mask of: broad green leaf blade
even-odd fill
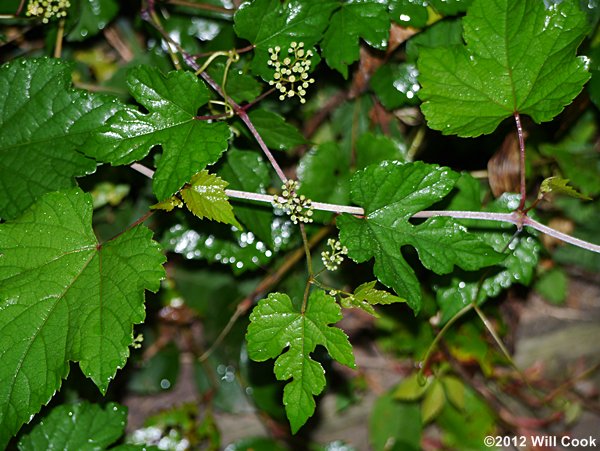
[[[423,28],[427,23],[429,15],[427,9],[428,2],[425,0],[391,0],[388,3],[390,17],[392,21],[405,26],[410,26],[416,28]]]
[[[333,358],[342,364],[353,368],[355,364],[351,345],[343,331],[329,325],[338,322],[342,317],[340,308],[332,297],[321,290],[315,290],[309,296],[306,309],[303,313],[286,294],[272,293],[265,299],[261,300],[250,316],[250,323],[246,337],[248,344],[248,353],[251,360],[260,361],[276,358],[274,371],[278,380],[293,379],[285,386],[283,400],[293,433],[297,431],[314,412],[315,406],[314,396],[320,394],[326,384],[323,367],[309,356],[319,344],[325,347]]]
[[[537,123],[551,120],[578,94],[589,77],[584,59],[576,56],[576,49],[589,29],[585,14],[579,9],[577,0],[566,0],[558,4],[554,3],[546,9],[543,2],[536,0],[474,0],[463,21],[465,45],[421,49],[418,65],[420,74],[422,109],[430,127],[449,135],[474,136],[493,132],[501,121],[517,112],[528,115]]]
[[[55,408],[28,434],[19,441],[18,446],[21,451],[44,451],[52,449],[71,450],[106,449],[123,435],[127,418],[127,409],[115,403],[109,403],[103,408],[98,405],[84,402],[72,405],[61,405]]]
[[[225,188],[228,184],[216,175],[204,170],[193,176],[189,184],[181,190],[181,197],[190,211],[195,215],[201,219],[206,218],[227,224],[231,224],[241,229],[240,225],[235,218],[232,207],[225,192]]]
[[[592,198],[588,196],[582,194],[575,189],[569,185],[569,180],[554,176],[555,177],[549,177],[542,181],[539,191],[539,198],[543,197],[547,193],[557,193],[584,200],[592,200]]]
[[[82,41],[95,35],[104,28],[114,17],[118,11],[119,6],[116,0],[71,0],[71,5],[67,17],[67,29],[70,30],[65,38],[69,41]]]
[[[280,150],[289,150],[294,148],[307,142],[297,128],[285,121],[283,117],[275,113],[262,109],[250,112],[249,116],[252,122],[269,148]]]
[[[371,164],[377,164],[387,160],[407,161],[407,149],[405,144],[382,134],[376,134],[368,132],[360,136],[355,146],[356,160],[356,168],[361,169]]]
[[[92,379],[103,393],[119,368],[123,367],[129,355],[129,346],[133,343],[132,328],[144,320],[144,289],[157,291],[164,272],[161,265],[165,260],[157,244],[151,240],[152,231],[141,225],[125,232],[112,241],[99,244],[91,228],[92,210],[91,196],[75,188],[69,191],[46,194],[17,220],[0,225],[0,334],[12,347],[0,347],[0,380],[5,381],[0,386],[0,449],[20,426],[49,401],[69,371],[69,361],[78,361],[83,373]]]
[[[142,113],[136,109],[129,108],[113,116],[102,130],[89,144],[85,151],[96,159],[116,165],[127,164],[145,157],[154,145],[162,145],[163,152],[153,179],[153,191],[160,202],[174,194],[195,174],[211,164],[215,163],[227,148],[230,135],[229,127],[223,123],[210,123],[196,118],[198,108],[208,102],[210,95],[207,87],[192,72],[173,71],[165,75],[150,66],[139,66],[129,72],[127,82],[130,90],[135,99],[148,110],[149,114]]]
[[[114,98],[71,89],[71,66],[62,60],[46,58],[13,61],[0,67],[0,153],[0,218],[11,219],[21,214],[37,199],[45,193],[74,186],[74,178],[94,172],[97,164],[79,152],[86,139],[122,107]]]
[[[408,221],[412,215],[438,201],[448,194],[460,176],[446,168],[419,162],[404,164],[397,162],[384,162],[370,167],[356,173],[351,182],[351,199],[365,209],[365,219],[343,214],[337,221],[342,243],[348,248],[350,258],[359,263],[375,258],[374,273],[383,284],[394,289],[399,296],[406,299],[408,304],[417,313],[421,305],[420,285],[413,270],[404,259],[401,249],[405,244],[415,247],[424,266],[439,274],[449,273],[455,265],[471,270],[499,263],[504,257],[452,219],[445,217],[431,218],[416,227]]]
[[[271,183],[269,168],[262,157],[255,152],[232,150],[227,151],[227,162],[220,168],[219,175],[230,184],[228,188],[232,189],[264,194]],[[270,248],[275,244],[272,230],[273,216],[273,207],[258,203],[240,202],[235,204],[234,209],[236,215],[243,224],[261,240],[267,243]]]
[[[440,307],[441,315],[440,323],[444,324],[465,306],[475,301],[479,306],[488,299],[497,296],[503,290],[517,283],[526,285],[530,283],[537,265],[541,248],[538,240],[528,232],[524,231],[518,236],[514,238],[514,226],[490,221],[472,221],[460,220],[464,224],[472,225],[478,229],[477,236],[497,251],[506,253],[505,259],[497,263],[497,267],[471,273],[461,271],[457,271],[435,283],[436,298]],[[505,212],[514,211],[519,203],[519,196],[505,194],[485,210],[496,212]]]
[[[246,2],[241,5],[234,17],[236,34],[240,37],[249,40],[255,47],[255,54],[252,64],[252,71],[266,80],[272,79],[273,70],[266,64],[269,58],[268,48],[279,46],[286,50],[291,42],[304,42],[306,48],[312,48],[320,39],[329,22],[329,18],[334,9],[338,7],[338,2],[333,0],[308,1],[302,0],[292,0],[282,3],[278,0],[256,0],[252,2]]]
[[[341,3],[340,8],[332,16],[327,30],[321,43],[322,53],[329,66],[342,74],[344,78],[348,78],[348,66],[359,59],[359,39],[361,38],[372,47],[382,51],[386,48],[389,34],[390,22],[387,6],[383,3],[376,0],[349,0]]]

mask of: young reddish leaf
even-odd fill
[[[18,219],[0,225],[0,333],[5,343],[12,343],[0,349],[0,424],[0,447],[52,397],[68,374],[70,361],[78,361],[82,372],[93,380],[103,394],[118,369],[123,367],[129,355],[129,347],[133,341],[133,325],[144,321],[144,290],[157,291],[164,273],[162,264],[165,260],[149,229],[140,225],[125,232],[109,242],[99,244],[92,230],[92,197],[78,189],[46,194]]]
[[[418,65],[422,88],[419,94],[423,101],[422,108],[430,127],[449,135],[474,136],[493,132],[501,121],[517,112],[531,116],[538,123],[551,120],[574,99],[590,76],[584,59],[575,56],[577,48],[589,30],[587,19],[576,0],[568,0],[545,7],[544,2],[537,0],[474,0],[463,21],[465,45],[421,49]]]
[[[283,400],[293,433],[297,431],[314,412],[315,406],[314,396],[320,394],[326,383],[323,367],[310,356],[318,345],[324,346],[333,359],[351,368],[355,366],[351,345],[343,331],[329,325],[338,322],[342,317],[340,308],[333,298],[321,290],[315,290],[309,295],[306,311],[299,309],[285,293],[271,293],[267,298],[260,301],[250,316],[251,323],[246,336],[248,344],[248,353],[251,360],[260,361],[276,358],[274,371],[278,380],[293,379],[285,386]]]

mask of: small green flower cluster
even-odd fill
[[[298,187],[298,182],[294,180],[287,180],[285,184],[281,186],[282,190],[281,197],[276,194],[273,198],[273,205],[285,211],[290,217],[290,218],[294,224],[303,223],[312,223],[313,208],[311,200],[302,195],[298,195],[296,191]]]
[[[331,251],[325,251],[321,252],[321,256],[323,263],[327,270],[334,271],[338,269],[339,265],[343,262],[344,256],[348,254],[348,249],[342,245],[340,241],[332,239],[328,239],[327,244],[330,247]]]
[[[71,5],[69,0],[30,0],[28,4],[26,15],[29,16],[41,17],[43,23],[48,23],[50,19],[54,17],[59,18],[65,17],[67,14],[67,10]]]
[[[311,50],[304,51],[304,42],[297,43],[293,41],[287,51],[294,57],[287,56],[280,62],[279,57],[280,47],[269,48],[270,58],[267,65],[275,67],[274,80],[269,81],[269,85],[274,85],[280,92],[279,100],[283,101],[286,97],[290,98],[296,95],[299,97],[301,103],[305,103],[306,88],[316,80],[309,78],[308,74],[311,64],[311,58],[313,54]]]

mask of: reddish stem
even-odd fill
[[[520,193],[521,197],[519,205],[517,210],[521,212],[524,210],[526,198],[526,166],[525,168],[526,161],[525,159],[526,155],[524,139],[523,131],[522,127],[519,113],[515,111],[514,115],[517,131],[519,144],[520,156]]]

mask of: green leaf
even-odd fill
[[[421,450],[422,423],[421,418],[420,406],[415,403],[404,403],[396,401],[391,394],[384,394],[375,401],[369,420],[369,441],[374,451],[417,451]]]
[[[181,208],[184,204],[177,196],[172,196],[162,201],[150,206],[150,210],[163,210],[169,212],[177,208]]]
[[[71,6],[68,11],[67,20],[67,29],[70,30],[66,36],[67,41],[82,41],[97,34],[100,31],[114,18],[117,13],[119,8],[118,3],[114,0],[71,0]]]
[[[228,196],[225,193],[225,189],[228,184],[216,175],[204,170],[193,176],[189,184],[184,187],[181,191],[181,196],[187,207],[193,214],[201,219],[206,218],[220,222],[233,225],[240,229],[242,228],[235,218],[232,207],[228,200]]]
[[[291,42],[304,42],[305,48],[310,49],[321,39],[322,34],[329,23],[329,18],[334,9],[338,8],[338,2],[333,0],[308,1],[302,0],[292,0],[282,3],[278,0],[254,0],[256,1],[243,3],[234,16],[234,27],[237,35],[251,42],[255,47],[255,54],[252,64],[252,71],[266,80],[272,79],[273,71],[267,64],[269,57],[268,48],[279,46],[283,49],[288,49]]]
[[[446,403],[446,396],[444,392],[444,389],[440,381],[436,379],[430,385],[426,393],[421,406],[422,410],[422,420],[425,425],[437,417]]]
[[[423,28],[427,23],[429,14],[427,10],[427,0],[389,0],[389,12],[391,20],[404,26],[410,26],[416,28]]]
[[[417,79],[418,72],[415,65],[406,63],[398,64],[394,64],[388,63],[380,67],[373,76],[370,81],[371,86],[385,108],[391,110],[402,106],[411,105],[416,105],[418,102],[417,93],[420,88]]]
[[[589,77],[584,59],[575,56],[576,49],[588,31],[587,19],[580,9],[576,0],[565,0],[546,9],[543,2],[536,0],[475,0],[463,20],[464,36],[467,45],[421,49],[418,65],[421,85],[420,97],[424,102],[421,107],[430,127],[446,134],[456,134],[460,136],[476,136],[493,132],[501,121],[517,112],[529,115],[537,123],[551,120],[578,94]]]
[[[474,0],[430,0],[429,2],[432,7],[440,13],[444,15],[454,15],[458,13],[466,11],[470,5]]]
[[[94,172],[97,164],[78,152],[90,134],[102,126],[122,105],[112,98],[88,93],[84,91],[71,89],[71,65],[58,59],[41,58],[35,59],[16,60],[0,67],[0,92],[5,93],[0,98],[0,218],[14,219],[45,193],[74,186],[74,178]]]
[[[321,43],[322,53],[329,66],[342,74],[344,78],[348,78],[348,66],[359,59],[359,39],[361,38],[369,45],[379,50],[386,50],[389,33],[390,23],[386,5],[376,0],[348,0],[341,3],[340,8],[332,16],[327,30],[324,35]]]
[[[286,122],[283,117],[275,113],[262,109],[250,112],[249,116],[255,127],[269,148],[279,150],[287,150],[292,149],[307,142],[298,129]]]
[[[445,394],[450,403],[457,409],[460,411],[464,410],[465,406],[465,397],[466,389],[465,385],[461,380],[456,377],[452,376],[444,376],[441,380],[444,387]]]
[[[455,45],[463,44],[462,33],[462,22],[459,20],[444,20],[436,23],[427,28],[410,39],[406,45],[406,58],[408,62],[415,62],[418,57],[420,48],[425,47],[445,47]]]
[[[252,233],[239,231],[233,232],[224,230],[220,227],[215,229],[203,224],[199,231],[183,223],[174,225],[164,234],[162,242],[165,250],[174,252],[183,256],[187,259],[195,259],[227,265],[237,274],[247,271],[260,268],[269,263],[273,257],[273,252],[264,242],[257,239]],[[280,225],[284,232],[291,234],[289,224],[273,224]]]
[[[554,176],[555,177],[549,177],[542,181],[539,190],[538,198],[542,198],[547,193],[557,193],[566,195],[575,198],[585,200],[592,200],[592,198],[588,196],[585,196],[569,185],[569,180]]]
[[[235,65],[232,65],[228,73],[225,87],[226,93],[238,103],[246,101],[250,102],[260,95],[262,88],[262,84],[255,78],[245,73]],[[210,65],[207,71],[212,78],[222,85],[223,78],[225,70],[225,64],[219,62]]]
[[[463,220],[461,222],[478,228],[477,236],[500,253],[506,249],[506,258],[493,269],[469,273],[456,271],[448,277],[442,278],[435,284],[436,298],[442,314],[440,321],[444,324],[465,306],[475,301],[479,306],[488,299],[496,296],[503,290],[516,283],[527,285],[531,282],[538,260],[541,247],[537,239],[526,231],[514,238],[514,226],[495,222],[478,220],[470,222]],[[494,212],[507,212],[514,211],[519,205],[519,195],[505,194],[484,210]]]
[[[406,302],[405,300],[382,290],[375,289],[376,281],[372,281],[359,285],[354,291],[353,295],[342,299],[341,302],[343,307],[348,308],[353,307],[360,308],[372,315],[378,316],[372,306],[373,305],[384,305],[401,302]]]
[[[378,164],[386,160],[408,161],[406,154],[407,150],[405,145],[389,137],[384,135],[367,132],[360,136],[356,144],[356,164],[357,168],[361,169],[371,164]]]
[[[259,362],[276,357],[274,372],[278,380],[293,379],[285,386],[283,400],[293,433],[297,431],[314,412],[315,402],[313,397],[321,393],[326,383],[323,367],[309,356],[319,344],[326,348],[333,359],[351,368],[355,366],[352,348],[344,332],[329,325],[338,322],[342,317],[340,308],[332,297],[321,290],[315,290],[310,294],[305,311],[294,304],[287,294],[272,293],[265,299],[261,300],[251,313],[247,336],[249,358]],[[281,354],[287,348],[286,352]]]
[[[115,403],[109,403],[103,408],[98,405],[85,402],[71,405],[62,405],[55,407],[43,421],[36,425],[30,433],[26,435],[19,441],[18,446],[21,451],[43,451],[51,449],[71,450],[106,449],[123,435],[127,418],[127,409]]]
[[[393,398],[397,400],[406,401],[413,401],[421,399],[425,394],[431,385],[431,379],[427,379],[425,383],[421,383],[418,373],[414,373],[401,381],[393,391]]]
[[[540,275],[534,286],[535,291],[539,293],[543,298],[552,303],[558,305],[564,303],[567,297],[568,289],[568,278],[564,270],[560,268],[553,268]]]
[[[301,183],[299,193],[314,201],[342,204],[347,204],[349,196],[349,177],[350,160],[349,155],[341,150],[335,142],[326,142],[312,149],[302,157],[297,168],[297,176]],[[333,214],[316,211],[312,218],[318,222],[329,222]]]
[[[337,225],[340,230],[340,239],[349,251],[348,256],[358,263],[375,258],[374,273],[383,284],[394,289],[398,295],[406,299],[408,304],[417,313],[421,306],[421,296],[420,285],[412,268],[408,264],[400,251],[403,246],[410,245],[416,248],[420,259],[424,266],[439,274],[449,273],[455,264],[464,269],[476,269],[494,264],[505,258],[449,217],[435,217],[415,226],[409,222],[411,216],[438,201],[450,192],[459,176],[447,168],[418,162],[405,164],[387,161],[377,166],[370,166],[356,173],[351,182],[351,199],[365,209],[365,218],[359,218],[347,215],[338,218]]]
[[[229,183],[229,188],[232,189],[264,194],[271,183],[269,168],[261,156],[254,152],[231,149],[227,153],[227,161],[219,171],[219,175]],[[261,240],[267,243],[270,247],[274,247],[274,233],[272,232],[273,210],[271,206],[266,206],[262,203],[252,203],[245,201],[234,205],[234,212],[241,222]]]
[[[157,291],[164,273],[161,265],[165,260],[158,245],[151,240],[152,231],[141,225],[126,231],[111,241],[99,244],[92,230],[92,197],[76,188],[69,191],[46,194],[20,218],[0,225],[0,336],[12,346],[0,349],[0,380],[7,382],[0,385],[0,449],[18,428],[47,403],[69,373],[69,361],[78,361],[82,372],[93,380],[103,394],[118,368],[123,367],[129,355],[129,346],[133,343],[132,326],[144,320],[144,289]]]
[[[149,114],[142,113],[136,109],[129,108],[113,116],[85,150],[86,154],[90,155],[99,160],[118,165],[127,164],[145,157],[153,146],[161,144],[163,151],[153,181],[153,191],[160,202],[169,197],[179,190],[195,174],[210,164],[215,163],[227,148],[230,131],[225,123],[211,123],[196,119],[197,109],[209,101],[210,94],[205,85],[191,72],[173,71],[165,75],[150,66],[140,66],[129,71],[127,82],[131,93],[136,100],[148,110]]]

